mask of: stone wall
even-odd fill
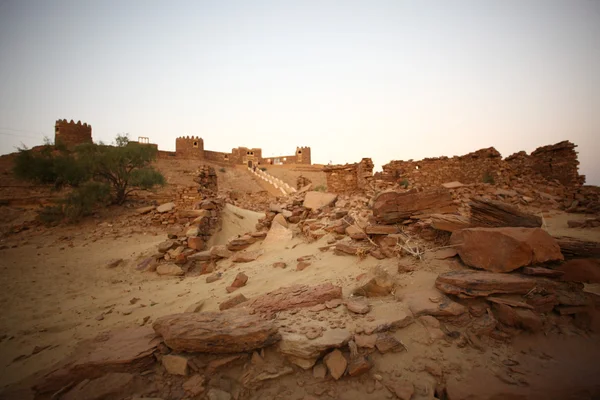
[[[204,159],[208,161],[218,162],[219,163],[228,163],[229,165],[230,161],[231,153],[219,152],[214,151],[204,150]]]
[[[311,165],[311,151],[310,147],[297,147],[294,155],[287,155],[281,156],[267,157],[262,159],[261,164],[276,165],[283,165],[298,164]]]
[[[204,146],[203,139],[199,137],[189,136],[184,137],[180,137],[176,138],[176,156],[182,158],[191,158],[204,159]]]
[[[312,181],[306,177],[305,177],[301,175],[297,178],[296,186],[298,190],[299,190],[312,183]]]
[[[212,166],[204,165],[199,168],[197,177],[193,181],[199,184],[198,192],[212,192],[216,194],[218,190],[217,175],[215,170]]]
[[[337,193],[344,193],[357,191],[366,189],[373,178],[372,172],[373,168],[373,164],[370,158],[363,158],[360,163],[341,165],[332,165],[324,167],[323,170],[326,175],[328,192]]]
[[[92,143],[92,127],[86,123],[82,124],[79,120],[76,124],[72,119],[69,123],[66,119],[61,120],[57,120],[55,124],[55,144],[62,144],[68,147],[73,147],[80,144],[87,143]]]

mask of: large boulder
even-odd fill
[[[509,272],[524,266],[552,261],[563,260],[563,256],[556,240],[545,231],[539,228],[527,228],[505,227],[503,228],[469,228],[454,232],[451,237],[451,244],[457,245],[458,253],[464,263],[472,267],[494,272]]]
[[[154,322],[153,327],[156,332],[162,336],[167,346],[176,351],[185,352],[220,353],[230,353],[245,352],[269,346],[280,340],[278,330],[273,321],[264,320],[259,315],[251,315],[243,310],[228,310],[221,312],[182,313],[170,315],[159,318]]]
[[[317,210],[330,205],[334,204],[338,197],[337,194],[314,191],[309,191],[306,195],[303,203],[304,207],[313,210]]]
[[[481,296],[488,296],[496,293],[503,294],[526,294],[537,285],[535,280],[518,275],[497,273],[478,271],[453,271],[439,275],[435,282],[435,286],[444,293],[454,295],[465,298]]]
[[[377,223],[386,224],[396,224],[408,219],[414,215],[428,215],[436,213],[451,213],[457,211],[457,206],[453,202],[452,196],[449,190],[445,189],[435,189],[419,192],[412,190],[408,192],[390,191],[383,192],[376,196],[373,201],[373,215]]]

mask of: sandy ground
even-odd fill
[[[280,179],[296,189],[297,178],[301,175],[311,180],[314,187],[321,186],[325,187],[327,186],[325,173],[314,168],[310,169],[302,166],[288,166],[266,165],[267,172],[273,176]]]

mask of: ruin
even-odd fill
[[[69,148],[86,143],[92,143],[92,127],[86,123],[82,124],[79,120],[76,124],[72,119],[69,123],[65,118],[61,120],[57,120],[55,124],[55,138],[54,142],[57,144],[61,144]]]
[[[369,158],[363,158],[359,163],[340,165],[333,165],[325,166],[323,170],[326,175],[328,191],[338,193],[355,192],[353,191],[363,190],[368,187],[370,182],[373,178],[373,161]]]

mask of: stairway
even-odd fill
[[[253,170],[252,168],[248,168],[248,171],[257,178],[269,184],[284,195],[288,195],[296,192],[297,190],[286,183],[279,179],[274,177],[266,172],[259,169]]]

